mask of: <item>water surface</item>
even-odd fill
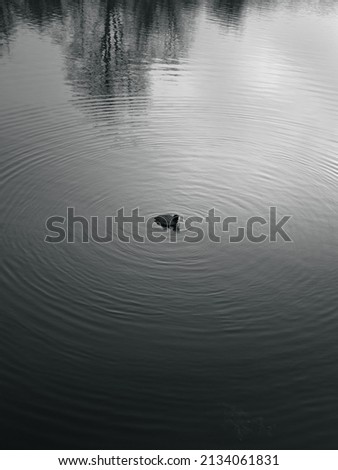
[[[338,155],[338,5],[332,1],[257,1],[187,0],[181,1],[3,0],[0,7],[1,277],[0,383],[3,448],[192,448],[336,448],[338,419],[337,392],[338,223],[337,212]],[[199,243],[184,243],[182,231],[174,243],[98,243],[46,244],[45,220],[53,214],[65,216],[68,205],[84,216],[109,216],[123,206],[127,213],[137,207],[144,216],[168,212],[204,216],[211,207],[222,217],[237,216],[243,221],[254,215],[267,217],[271,205],[282,215],[293,215],[287,227],[293,242],[229,244],[226,237],[214,244],[206,237]]]

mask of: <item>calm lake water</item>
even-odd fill
[[[4,448],[146,449],[259,448],[336,448],[338,433],[338,209],[338,5],[335,1],[203,0],[111,1],[87,0],[2,0],[0,7],[1,274],[0,385],[1,442]],[[52,215],[65,216],[68,205],[84,216],[98,216],[100,222],[123,206],[127,214],[136,207],[144,217],[173,211],[182,217],[205,216],[212,207],[220,217],[237,216],[241,222],[252,216],[268,217],[270,205],[277,207],[279,216],[293,215],[286,228],[293,241],[230,243],[225,233],[220,244],[205,238],[200,243],[186,243],[180,231],[175,242],[156,243],[144,242],[80,243],[80,230],[74,243],[47,244],[45,221]]]

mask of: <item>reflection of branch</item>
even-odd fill
[[[6,40],[8,43],[11,27],[12,29],[14,21],[13,18],[13,13],[8,3],[6,2],[2,2],[0,6],[0,37],[3,36]]]
[[[109,92],[110,79],[109,78],[111,55],[111,35],[110,28],[111,22],[110,13],[111,15],[110,8],[110,0],[107,0],[106,16],[105,23],[104,33],[103,37],[101,41],[101,53],[104,63],[105,87],[106,85],[107,92]]]
[[[121,12],[119,8],[114,7],[112,11],[112,20],[114,32],[114,42],[115,64],[114,72],[121,75],[121,79],[126,82],[128,91],[132,92],[131,91],[131,83],[129,62],[128,51],[124,43],[124,26],[123,17],[121,20]]]
[[[114,43],[115,63],[117,67],[118,65],[118,59],[120,46],[119,43],[119,31],[120,21],[118,24],[117,17],[117,16],[115,8],[114,8],[112,13],[112,17],[114,34]]]
[[[85,19],[84,8],[84,0],[81,0],[81,8],[80,23],[81,35],[81,39],[82,57],[84,54],[84,48],[85,30],[85,22],[84,17]]]

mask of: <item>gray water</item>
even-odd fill
[[[335,1],[211,0],[103,1],[95,0],[2,0],[0,7],[1,276],[0,385],[1,440],[3,448],[153,448],[335,448],[337,444],[338,330],[338,229],[337,206],[338,160],[338,5]],[[84,216],[108,217],[124,206],[126,213],[137,207],[144,216],[167,212],[204,217],[212,207],[221,217],[236,216],[242,221],[252,216],[267,217],[270,206],[276,206],[280,215],[292,215],[287,227],[292,241],[265,242],[215,243],[205,237],[200,243],[185,243],[182,230],[174,243],[123,243],[116,239],[111,243],[45,243],[47,217],[66,214],[68,205]]]

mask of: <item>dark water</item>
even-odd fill
[[[202,0],[113,1],[75,0],[0,0],[1,273],[0,388],[1,441],[3,448],[336,448],[338,435],[338,321],[338,229],[337,206],[338,160],[338,6],[334,1]],[[287,227],[294,243],[238,243],[185,243],[180,232],[176,243],[132,243],[45,244],[45,219],[54,214],[64,216],[68,205],[84,216],[108,216],[124,206],[128,213],[137,206],[143,215],[167,212],[204,216],[211,207],[221,216],[238,216],[242,221],[253,215],[267,216],[269,206],[276,206],[279,213],[293,215]]]

